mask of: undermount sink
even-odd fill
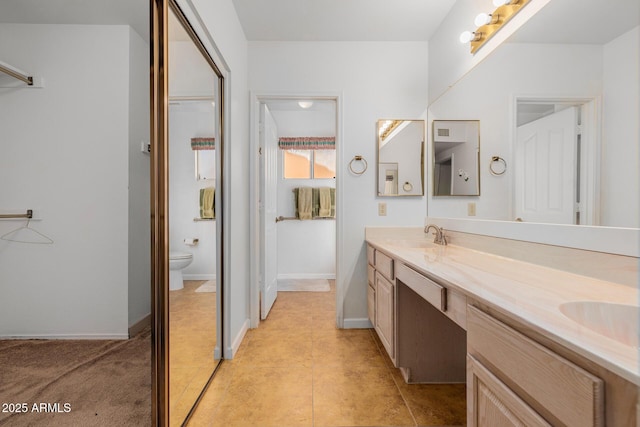
[[[640,315],[640,307],[636,306],[613,303],[594,301],[576,301],[565,303],[560,305],[560,310],[565,316],[587,328],[595,332],[615,340],[623,344],[633,347],[639,347]]]

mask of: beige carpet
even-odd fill
[[[0,340],[0,403],[27,403],[27,413],[14,413],[0,412],[0,425],[21,426],[145,426],[151,424],[151,358],[150,331],[146,330],[129,340]],[[43,402],[48,412],[40,412],[33,407],[40,409]]]

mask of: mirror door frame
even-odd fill
[[[150,156],[151,160],[150,171],[151,193],[150,211],[151,241],[151,311],[152,323],[151,346],[152,383],[151,402],[152,426],[168,426],[169,418],[169,245],[168,163],[169,159],[168,122],[169,93],[168,88],[168,17],[170,8],[174,13],[218,78],[219,107],[215,108],[219,125],[218,162],[216,176],[216,210],[216,254],[218,291],[216,297],[218,310],[216,332],[216,353],[222,360],[224,349],[227,345],[226,296],[224,291],[227,287],[226,272],[227,261],[224,256],[228,249],[228,232],[224,226],[228,207],[224,202],[227,193],[226,166],[229,161],[225,143],[227,132],[226,120],[227,108],[225,96],[228,70],[221,70],[179,4],[179,0],[150,0]],[[208,36],[207,46],[214,42]],[[203,390],[193,406],[202,398]],[[218,63],[225,62],[215,55]],[[204,390],[210,383],[214,370]],[[194,11],[188,10],[192,16]]]

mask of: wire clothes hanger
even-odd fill
[[[51,244],[55,242],[50,238],[44,234],[30,227],[29,228],[30,220],[31,219],[27,219],[26,225],[20,227],[1,236],[0,235],[0,240],[3,240],[13,242],[31,244]],[[27,230],[28,234],[29,234],[38,239],[38,241],[28,240],[24,240],[19,236],[25,233],[19,233],[23,230]]]

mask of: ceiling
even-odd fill
[[[232,0],[246,37],[250,41],[428,41],[454,4],[456,0],[273,0]]]
[[[617,0],[613,2],[602,0],[556,0],[550,2],[527,22],[510,38],[508,42],[527,43],[565,43],[588,44],[605,44],[640,24],[640,0]]]
[[[247,39],[253,41],[424,41],[429,39],[454,4],[454,0],[232,0]],[[565,43],[584,43],[603,44],[640,24],[640,2],[636,0],[617,0],[613,3],[602,0],[553,0],[511,37],[510,42]],[[149,42],[149,1],[143,0],[0,0],[0,23],[65,24],[128,25]]]
[[[118,25],[129,25],[144,39],[149,43],[149,0],[0,0],[0,23],[53,24]]]

